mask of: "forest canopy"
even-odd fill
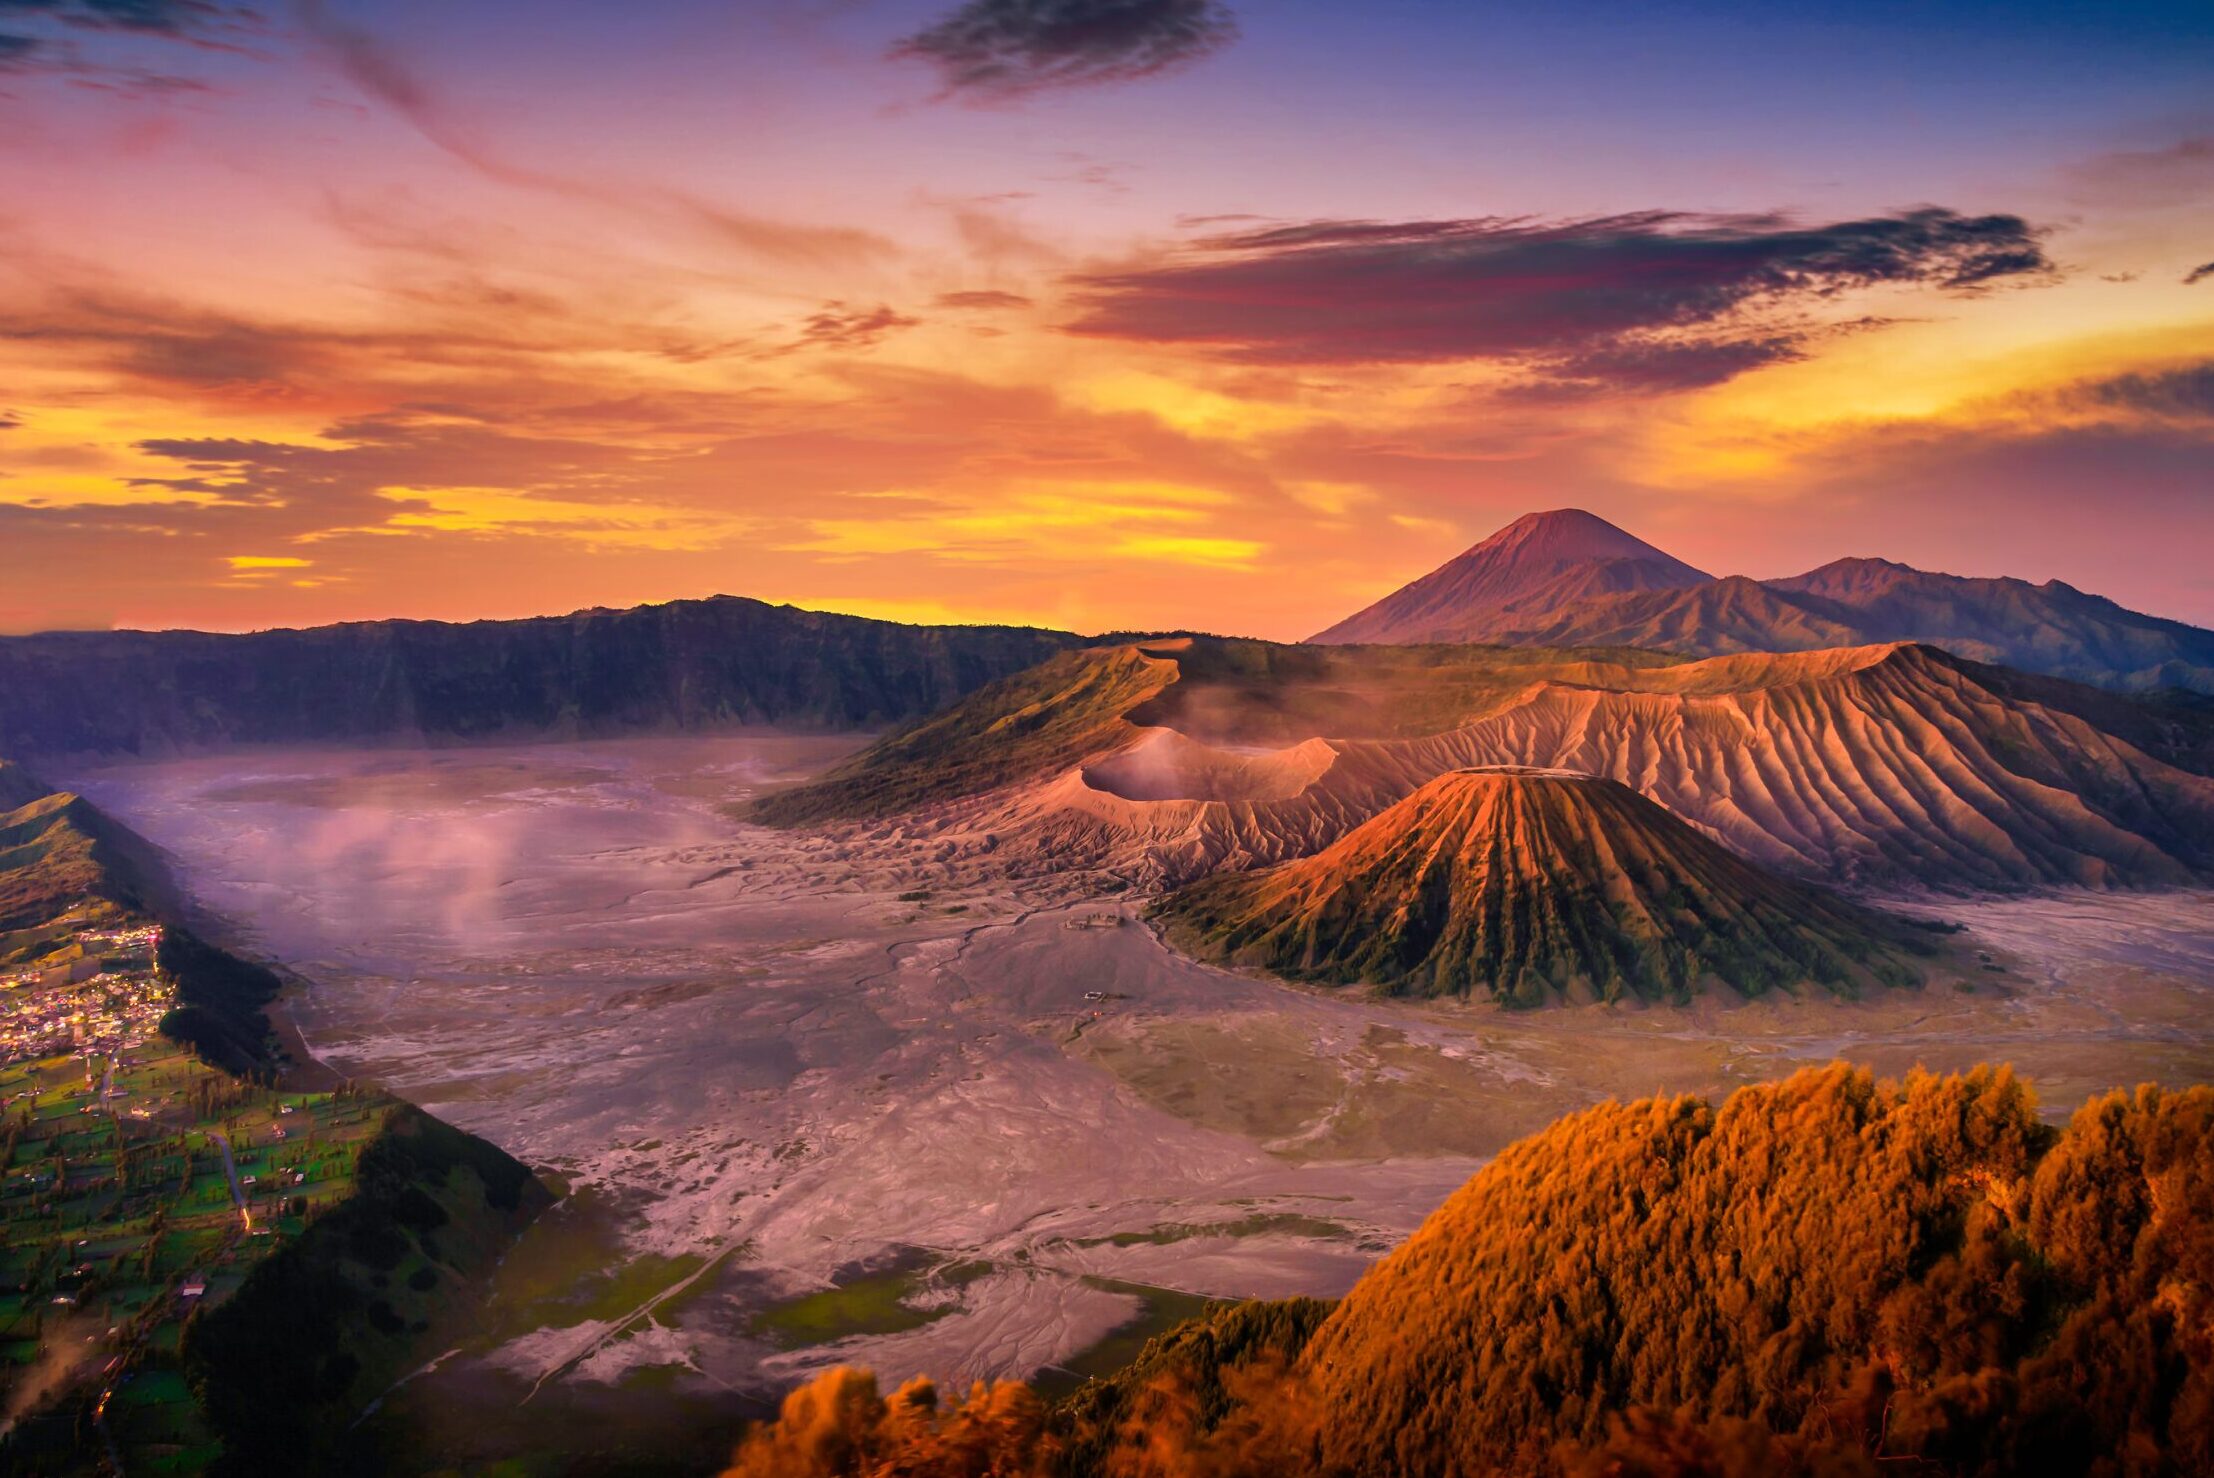
[[[2063,1132],[2039,1120],[2032,1091],[2006,1068],[1888,1082],[1838,1064],[1736,1092],[1718,1107],[1688,1096],[1599,1105],[1516,1144],[1469,1181],[1339,1304],[1240,1305],[1162,1338],[1125,1375],[1050,1409],[1022,1386],[1000,1382],[948,1403],[925,1381],[883,1398],[866,1372],[834,1371],[797,1392],[740,1447],[731,1474],[903,1478],[1102,1474],[1115,1478],[1522,1474],[1611,1475],[1925,1472],[1982,1476],[2039,1471],[2121,1475],[2214,1472],[2214,1088],[2120,1092],[2087,1103]]]

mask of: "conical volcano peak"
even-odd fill
[[[1713,578],[1585,510],[1567,508],[1525,515],[1418,580],[1311,639],[1323,643],[1411,643],[1459,641],[1510,609],[1526,619],[1578,602],[1622,593],[1680,589],[1709,583]]]
[[[1523,515],[1472,547],[1467,554],[1490,551],[1523,559],[1569,562],[1631,558],[1671,560],[1667,554],[1608,521],[1580,508],[1564,508]]]
[[[1570,770],[1505,765],[1447,771],[1316,855],[1261,872],[1218,874],[1170,896],[1161,907],[1171,940],[1201,955],[1302,980],[1371,986],[1401,994],[1487,997],[1505,1004],[1534,1005],[1557,999],[1688,999],[1712,981],[1745,997],[1806,987],[1849,995],[1874,982],[1909,984],[1917,977],[1900,956],[1918,951],[1903,926],[1818,889],[1773,875],[1700,833],[1661,805],[1614,780]]]

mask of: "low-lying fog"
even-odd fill
[[[1662,1090],[1711,1092],[1841,1054],[1889,1071],[2008,1059],[2036,1080],[2053,1113],[2112,1086],[2214,1077],[2214,895],[2065,896],[1928,906],[1974,930],[1960,971],[1884,1000],[1664,1010],[1417,1008],[1289,989],[1188,964],[1155,942],[1134,900],[1084,897],[1072,879],[960,884],[925,858],[738,825],[727,806],[835,762],[856,740],[757,736],[460,750],[263,753],[83,771],[66,780],[174,854],[190,892],[233,933],[313,982],[287,1008],[316,1054],[340,1072],[383,1084],[548,1171],[569,1193],[510,1257],[492,1304],[441,1364],[392,1398],[382,1419],[412,1421],[447,1455],[499,1452],[520,1431],[721,1431],[797,1372],[839,1360],[950,1377],[1042,1374],[1049,1382],[1108,1367],[1204,1297],[1336,1294],[1501,1145],[1580,1104]]]

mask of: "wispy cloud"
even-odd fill
[[[945,309],[975,311],[987,311],[1021,309],[1032,306],[1032,300],[1024,295],[1000,290],[965,290],[942,293],[935,300],[936,306]]]
[[[518,161],[484,141],[459,120],[397,48],[334,14],[322,0],[300,0],[300,12],[309,30],[340,71],[363,92],[389,106],[435,146],[484,177],[516,188],[542,192],[673,221],[755,256],[782,263],[846,265],[896,254],[892,242],[880,235],[857,227],[790,222],[749,214],[671,187],[642,183],[602,181]]]
[[[2155,207],[2201,200],[2214,184],[2214,134],[2189,135],[2162,147],[2111,151],[2075,162],[2061,171],[2071,196],[2108,205]]]

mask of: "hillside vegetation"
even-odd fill
[[[1136,732],[1125,715],[1177,679],[1175,660],[1139,644],[1067,653],[984,688],[950,710],[886,737],[812,784],[764,797],[752,807],[751,818],[773,825],[792,826],[831,820],[892,815],[934,802],[984,792],[1015,781],[1054,771],[1128,742]]]
[[[427,1335],[452,1332],[444,1317],[463,1293],[456,1281],[489,1272],[514,1235],[552,1199],[522,1163],[406,1104],[376,1100],[376,1128],[354,1165],[354,1190],[258,1267],[237,1293],[188,1329],[182,1352],[188,1378],[224,1448],[217,1473],[247,1475],[288,1471],[387,1472],[383,1454],[365,1449],[348,1431],[370,1403],[421,1361]]]
[[[60,914],[82,906],[127,909],[157,907],[169,896],[166,875],[152,846],[111,822],[81,797],[54,790],[12,762],[0,760],[0,936],[41,926]],[[0,962],[4,962],[11,947],[0,942]]]
[[[1688,1096],[1600,1105],[1517,1144],[1480,1172],[1318,1323],[1285,1306],[1253,1306],[1242,1325],[1267,1337],[1224,1340],[1204,1330],[1155,1343],[1137,1389],[1089,1390],[1045,1418],[1021,1388],[982,1388],[963,1404],[877,1399],[872,1379],[842,1370],[801,1391],[739,1451],[734,1475],[943,1475],[1103,1473],[1131,1478],[1257,1478],[1271,1474],[1428,1478],[1521,1474],[2168,1474],[2214,1472],[2214,1088],[2119,1092],[2087,1103],[2063,1132],[2040,1121],[2030,1089],[2004,1068],[1891,1083],[1838,1064],[1735,1093],[1719,1107]]]
[[[0,898],[12,901],[0,947],[0,1470],[16,1474],[378,1471],[376,1456],[347,1435],[361,1410],[417,1363],[546,1196],[525,1167],[500,1151],[372,1090],[286,1086],[264,1012],[281,985],[273,971],[214,946],[154,910],[166,893],[153,849],[86,803],[0,763]]]

